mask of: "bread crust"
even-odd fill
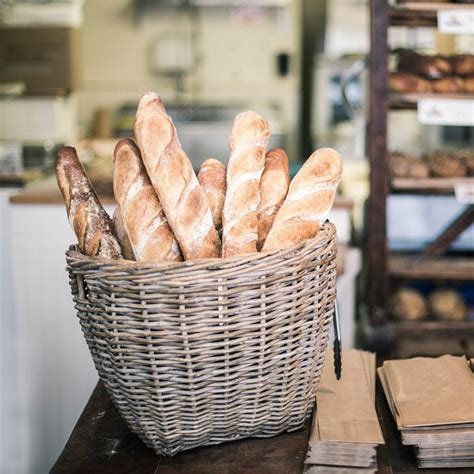
[[[182,256],[178,244],[169,226],[164,212],[157,195],[151,183],[142,161],[139,149],[131,139],[122,139],[117,144],[114,151],[114,173],[113,178],[115,199],[122,215],[125,231],[129,238],[133,252],[136,261],[145,262],[172,261],[182,261]]]
[[[112,220],[103,208],[78,157],[76,150],[72,147],[64,147],[58,153],[55,168],[58,185],[62,193],[65,203],[69,221],[77,237],[81,252],[89,256],[99,256],[114,259],[121,258],[121,249],[114,230]]]
[[[265,153],[270,133],[268,124],[261,116],[254,112],[248,111],[239,114],[234,120],[229,137],[229,145],[231,153],[227,169],[227,191],[222,215],[223,227],[223,257],[255,252],[257,251],[258,229],[258,221],[257,210],[260,200],[260,180],[265,164]]]
[[[258,219],[258,236],[257,249],[260,251],[273,223],[276,214],[280,208],[287,194],[290,181],[288,156],[284,150],[277,148],[271,150],[266,154],[265,161],[265,165],[260,182],[260,202],[257,209]]]
[[[222,215],[227,187],[226,178],[226,166],[216,159],[211,158],[204,161],[201,166],[198,176],[198,180],[205,192],[208,199],[215,227],[219,232],[222,228]]]
[[[330,148],[321,148],[313,153],[303,165],[290,184],[288,193],[280,209],[277,213],[272,226],[261,251],[266,251],[287,248],[296,244],[306,239],[315,237],[322,224],[326,219],[332,206],[337,188],[342,174],[342,161],[340,155],[334,150]]]
[[[196,176],[191,163],[181,146],[172,119],[168,116],[161,100],[157,94],[150,92],[142,97],[139,104],[135,122],[135,134],[148,175],[162,205],[169,224],[177,240],[186,260],[202,258],[214,258],[219,256],[220,240],[212,219],[212,215],[207,197]]]

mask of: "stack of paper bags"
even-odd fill
[[[376,472],[376,446],[384,442],[375,408],[375,354],[356,350],[342,351],[342,378],[338,381],[335,376],[332,352],[328,351],[325,364],[316,397],[317,408],[315,413],[305,462],[307,473],[337,473]]]
[[[403,445],[414,445],[419,467],[433,468],[464,467],[474,467],[474,376],[465,358],[446,355],[438,358],[417,358],[406,360],[386,361],[378,372],[387,400],[401,434]]]

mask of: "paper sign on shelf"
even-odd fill
[[[454,188],[455,197],[457,201],[462,203],[469,204],[474,204],[474,184],[467,182],[466,183],[460,182],[455,185]]]
[[[474,100],[468,99],[449,99],[423,98],[418,101],[418,121],[423,124],[438,125],[471,126],[474,126]]]
[[[438,10],[437,19],[438,29],[441,33],[456,34],[474,34],[474,8],[469,9],[444,10]]]

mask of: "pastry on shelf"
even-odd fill
[[[440,150],[436,150],[431,153],[422,155],[423,160],[427,165],[432,176],[440,178],[459,177],[464,177],[467,173],[467,167],[464,161],[454,154],[447,151]]]
[[[463,80],[463,88],[464,92],[471,94],[474,94],[474,76],[470,76],[468,77],[464,77]]]
[[[449,59],[452,68],[453,74],[461,76],[470,76],[474,75],[474,55],[465,54],[452,56]]]
[[[454,289],[444,289],[446,288],[433,291],[429,296],[428,301],[430,313],[434,318],[442,320],[455,320],[457,321],[465,319],[467,314],[467,307],[460,293]]]
[[[392,178],[426,178],[429,174],[427,165],[421,160],[412,155],[397,151],[390,152],[389,161],[390,173]]]
[[[432,83],[433,91],[439,93],[460,93],[464,92],[465,88],[464,81],[460,77],[453,76],[447,77],[441,79],[433,80]]]
[[[418,290],[406,287],[403,287],[396,291],[391,297],[389,301],[389,312],[392,317],[399,320],[413,321],[425,319],[427,315],[427,305],[424,297]]]
[[[472,148],[468,148],[466,149],[462,149],[458,150],[455,152],[455,156],[462,162],[463,162],[466,167],[467,171],[467,173],[470,177],[474,175],[474,149]]]
[[[452,67],[449,60],[440,56],[431,56],[419,54],[417,52],[409,50],[402,50],[398,55],[398,70],[408,72],[414,74],[423,76],[430,79],[437,79],[448,76],[452,73]]]
[[[405,93],[428,93],[432,92],[432,87],[431,82],[421,77],[411,73],[403,72],[391,72],[389,78],[389,86],[390,90],[394,92]]]

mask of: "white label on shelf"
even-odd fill
[[[424,98],[418,101],[418,121],[423,124],[438,125],[471,126],[474,126],[474,100],[468,99],[446,99]]]
[[[462,203],[469,204],[474,204],[474,185],[471,183],[464,183],[460,182],[454,186],[455,197],[457,201]]]
[[[447,10],[438,10],[437,21],[438,29],[441,33],[456,34],[474,34],[474,9],[465,9]]]

